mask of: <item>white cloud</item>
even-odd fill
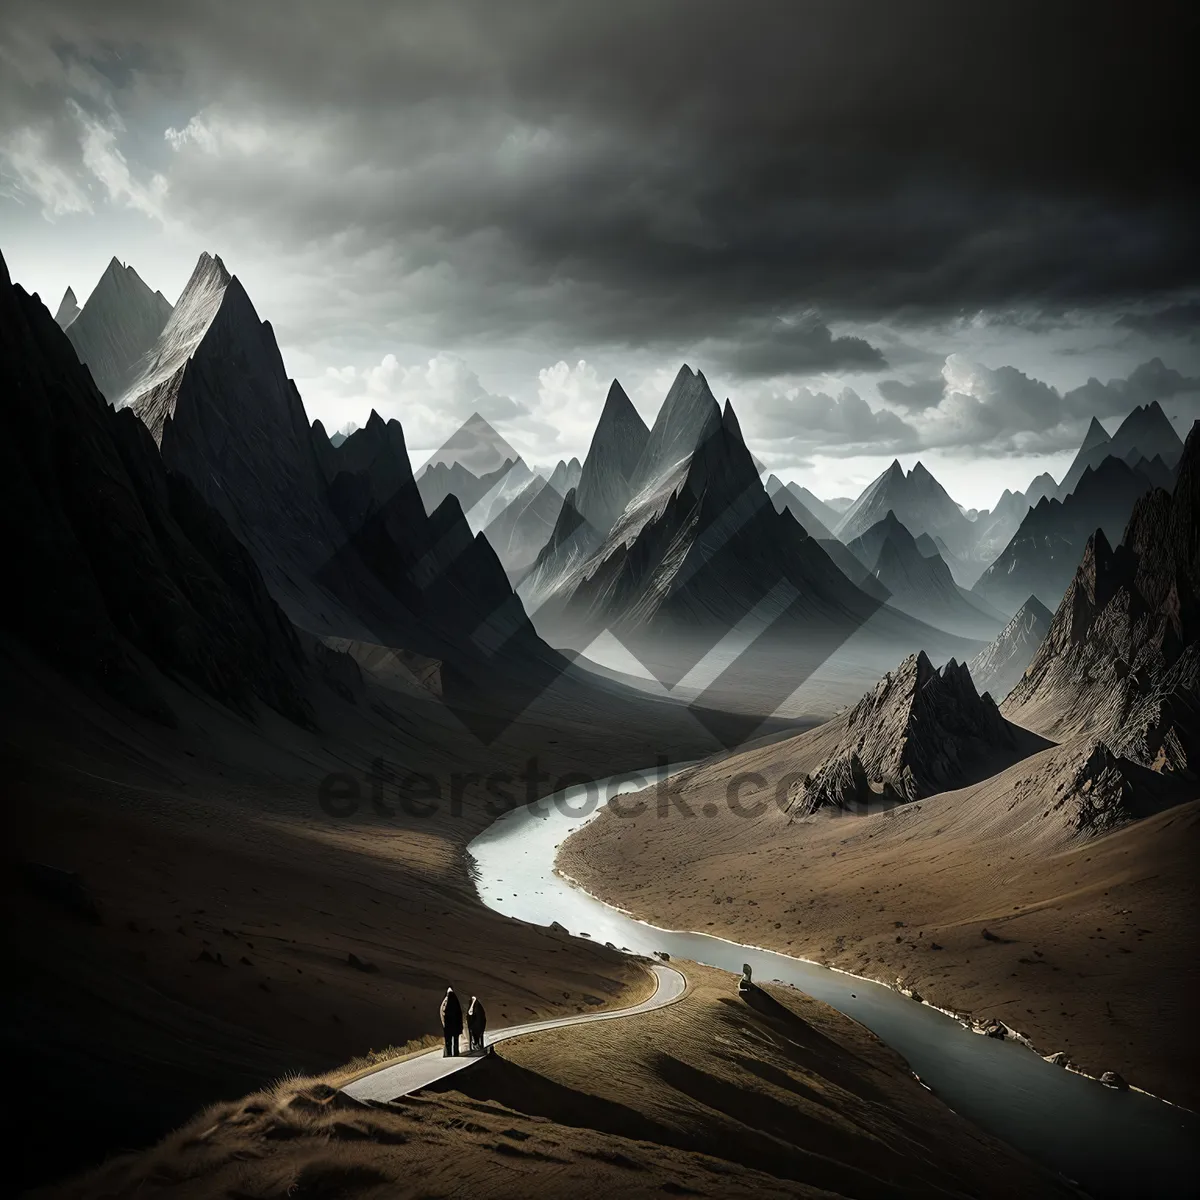
[[[6,195],[19,201],[24,195],[36,201],[47,220],[63,215],[93,211],[91,201],[77,176],[56,161],[50,151],[48,130],[24,127],[11,132],[0,141],[0,161],[8,178],[3,185]]]
[[[364,425],[372,408],[386,419],[396,418],[404,426],[406,441],[415,463],[444,443],[466,419],[476,412],[501,430],[505,423],[528,412],[525,406],[504,395],[491,393],[462,358],[439,352],[423,364],[405,366],[390,352],[377,364],[363,368],[352,366],[328,367],[319,375],[298,381],[310,418],[321,418],[329,428],[337,428],[352,420]]]
[[[93,194],[98,184],[108,202],[136,210],[158,221],[163,221],[168,182],[162,174],[152,173],[147,181],[137,179],[117,141],[126,128],[113,110],[103,118],[85,109],[70,97],[64,103],[65,121],[20,126],[0,139],[0,159],[10,179],[4,190],[10,197],[20,200],[24,195],[36,201],[47,219],[94,211]],[[71,157],[65,160],[61,151],[64,139],[73,146]]]
[[[163,220],[168,181],[160,174],[153,174],[147,184],[135,178],[124,155],[117,145],[118,134],[123,131],[123,125],[116,119],[107,124],[87,113],[73,102],[68,101],[82,129],[80,141],[83,165],[104,188],[110,201],[124,205],[157,220]]]
[[[829,454],[845,455],[907,449],[918,445],[918,432],[897,414],[885,408],[872,409],[854,389],[844,388],[836,395],[803,387],[793,387],[783,390],[752,394],[734,404],[743,430],[758,452],[779,452],[782,445],[791,446],[799,455],[818,448]]]

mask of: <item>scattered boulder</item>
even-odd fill
[[[351,967],[365,973],[377,973],[379,969],[378,965],[371,961],[363,959],[352,952],[347,955],[347,964]]]
[[[1128,1090],[1129,1085],[1119,1073],[1112,1071],[1106,1071],[1100,1078],[1100,1082],[1105,1086],[1115,1090]]]
[[[1064,1068],[1071,1066],[1071,1061],[1069,1057],[1065,1052],[1059,1051],[1044,1057],[1044,1061],[1057,1066]]]

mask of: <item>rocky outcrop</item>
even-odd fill
[[[853,811],[869,802],[874,794],[861,760],[854,749],[829,758],[813,773],[800,782],[789,786],[788,812],[797,818],[811,815],[823,807]]]
[[[1158,772],[1194,771],[1200,763],[1200,500],[1200,426],[1196,424],[1188,437],[1173,494],[1157,488],[1137,501],[1120,544],[1114,550],[1102,529],[1091,537],[1047,635],[1024,676],[1005,702],[1005,712],[1021,723],[1058,738],[1080,733],[1103,739],[1114,753]]]
[[[1066,807],[1069,823],[1078,833],[1102,833],[1134,816],[1134,784],[1129,771],[1130,764],[1116,755],[1101,741],[1090,746],[1083,761],[1075,771],[1068,785],[1055,801],[1055,808]]]
[[[816,770],[795,786],[789,796],[792,815],[806,815],[828,807],[843,808],[875,797],[908,802],[973,781],[983,767],[994,767],[997,755],[1016,748],[1015,733],[988,695],[977,694],[967,668],[952,659],[939,671],[923,652],[910,657],[886,676],[846,714],[838,719],[842,730],[835,749]]]
[[[968,662],[968,667],[977,688],[990,693],[998,702],[1004,699],[1020,679],[1050,627],[1054,615],[1034,596],[1030,596],[1014,615],[994,641]]]
[[[110,403],[117,404],[141,370],[144,357],[152,350],[172,313],[171,305],[161,294],[150,289],[133,268],[122,264],[114,257],[76,318],[65,329],[81,363],[87,366],[97,387]]]

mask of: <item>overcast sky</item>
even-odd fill
[[[1200,411],[1200,259],[1191,85],[1197,19],[1186,5],[736,2],[697,0],[438,0],[428,3],[77,0],[9,0],[0,30],[0,244],[14,278],[55,306],[68,283],[83,300],[114,253],[174,301],[202,249],[220,254],[274,328],[310,414],[334,428],[375,408],[402,421],[417,460],[477,409],[535,464],[584,453],[609,381],[615,374],[650,421],[681,362],[704,370],[718,398],[732,397],[751,447],[766,466],[827,496],[854,494],[895,456],[908,467],[920,457],[964,505],[985,506],[1046,468],[1061,477],[1093,412],[1112,430],[1131,405],[1158,397],[1183,433]]]

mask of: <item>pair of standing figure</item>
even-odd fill
[[[461,1004],[452,987],[448,987],[440,1007],[440,1016],[444,1037],[444,1056],[459,1056],[459,1039],[463,1031],[464,1016]],[[486,1015],[484,1007],[477,997],[472,996],[466,1014],[466,1022],[469,1040],[469,1052],[483,1052],[486,1026]]]

